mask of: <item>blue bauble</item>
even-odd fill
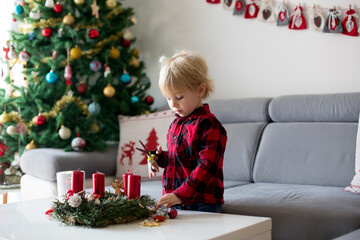
[[[139,102],[139,98],[136,96],[132,96],[131,98],[131,102],[134,103],[135,103]]]
[[[29,40],[33,40],[35,37],[36,36],[34,32],[31,32],[27,35],[29,36]]]
[[[120,81],[124,84],[126,85],[130,83],[131,81],[131,76],[127,73],[126,73],[122,74],[122,76],[120,77]]]
[[[46,76],[46,81],[51,84],[55,83],[58,79],[59,78],[58,75],[51,70]]]
[[[24,11],[23,7],[19,4],[17,5],[16,6],[15,11],[16,15],[21,15]]]
[[[101,68],[101,64],[98,60],[94,60],[92,61],[91,61],[90,65],[90,69],[95,72],[99,71]]]
[[[101,109],[100,105],[99,104],[95,102],[91,102],[88,106],[88,108],[89,112],[93,115],[98,115],[100,113]]]

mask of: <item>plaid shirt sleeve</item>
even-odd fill
[[[210,118],[200,118],[199,120],[192,122],[186,126],[186,131],[190,134],[186,140],[182,140],[183,148],[177,148],[181,151],[176,153],[181,159],[182,163],[181,167],[175,167],[176,169],[181,168],[176,175],[175,183],[180,178],[182,182],[181,186],[177,187],[173,192],[182,202],[185,206],[194,202],[213,203],[223,203],[223,193],[224,189],[223,182],[223,155],[225,150],[227,138],[225,129],[223,127],[216,119]],[[190,160],[190,164],[186,162]],[[182,172],[184,175],[180,176]]]

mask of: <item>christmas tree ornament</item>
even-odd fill
[[[290,29],[297,30],[301,30],[306,29],[306,22],[304,17],[302,13],[303,9],[302,8],[299,3],[299,5],[295,7],[294,11],[291,16],[290,22],[288,28]]]
[[[58,38],[62,38],[63,30],[61,27],[58,31]]]
[[[35,145],[34,140],[33,140],[25,146],[25,150],[28,151],[32,150],[37,148],[36,143]]]
[[[28,52],[24,50],[19,53],[19,57],[21,61],[26,63],[30,60],[30,56],[29,52]]]
[[[259,15],[258,13],[257,19],[262,22],[266,22],[270,23],[275,22],[276,18],[272,7],[270,2],[268,1],[270,0],[265,0],[261,6],[259,11],[260,13]]]
[[[71,143],[72,149],[76,151],[82,151],[84,150],[86,146],[86,142],[83,138],[79,137],[77,137],[73,139]],[[74,195],[76,195],[75,193]]]
[[[322,31],[325,23],[324,18],[321,13],[321,11],[317,6],[315,3],[314,5],[310,15],[311,19],[310,20],[310,29],[313,30]]]
[[[24,13],[24,8],[19,4],[17,4],[15,8],[15,13],[16,15],[20,15]]]
[[[106,0],[106,3],[105,4],[108,9],[112,9],[116,7],[116,1],[114,0]]]
[[[280,2],[277,7],[278,9],[277,22],[277,26],[288,26],[290,21],[289,16],[289,11],[284,2]]]
[[[346,15],[347,15],[342,22],[343,28],[343,34],[350,36],[358,36],[358,34],[356,22],[355,18],[358,18],[358,16],[352,8],[351,10],[351,4],[348,11],[346,11]]]
[[[72,75],[72,70],[70,64],[68,63],[65,68],[64,73],[64,77],[66,80],[67,81],[71,81]]]
[[[335,5],[333,8],[334,9],[329,9],[329,14],[325,22],[325,24],[323,30],[324,33],[342,33],[343,31],[343,27],[339,18],[340,14],[341,16],[341,11],[336,9]]]
[[[131,43],[131,41],[130,40],[122,39],[121,41],[121,45],[126,48],[130,47]]]
[[[133,56],[130,62],[129,63],[130,65],[136,68],[138,68],[140,66],[140,62],[137,58]]]
[[[13,134],[17,132],[17,128],[13,125],[11,125],[7,127],[6,131],[9,136],[13,136]]]
[[[82,56],[82,52],[80,48],[78,46],[74,46],[76,47],[71,48],[70,53],[71,58],[75,60],[80,58]]]
[[[59,136],[62,140],[66,140],[70,138],[71,136],[71,130],[63,125],[61,125],[61,127],[59,131],[58,132]]]
[[[105,64],[104,67],[105,71],[104,72],[104,77],[106,80],[107,76],[111,73],[111,70],[109,66]]]
[[[138,103],[139,101],[139,97],[135,96],[132,96],[131,98],[131,102],[134,103]]]
[[[97,4],[96,0],[93,0],[93,3],[90,5],[92,10],[92,16],[96,16],[94,17],[98,19],[99,17],[99,9],[100,9],[98,5]]]
[[[19,4],[22,6],[28,5],[24,2],[22,0]]]
[[[4,156],[6,151],[6,145],[5,145],[0,142],[0,157]]]
[[[68,15],[66,15],[63,19],[63,23],[68,26],[72,25],[75,21],[74,17],[70,14],[72,13],[68,13]]]
[[[135,26],[137,24],[137,20],[135,16],[132,16],[130,20]]]
[[[260,4],[258,0],[251,0],[251,2],[250,2],[246,5],[244,18],[248,19],[255,18],[257,17],[259,10],[259,6]]]
[[[223,8],[227,10],[232,10],[234,7],[234,2],[236,1],[230,0],[223,0],[222,3]]]
[[[27,134],[26,128],[25,127],[23,123],[19,122],[17,125],[17,132],[24,135]]]
[[[220,2],[220,0],[206,0],[208,4],[209,3],[214,4],[219,4]]]
[[[244,14],[245,10],[245,6],[246,6],[245,0],[237,0],[236,2],[235,0],[235,5],[233,13],[233,15],[240,15]]]
[[[80,195],[76,194],[73,194],[73,195],[69,197],[68,202],[68,203],[71,207],[75,208],[79,207],[82,203],[82,199]]]
[[[46,81],[51,84],[52,84],[56,83],[59,77],[58,76],[55,72],[54,73],[52,69],[49,73],[47,73],[46,77]]]
[[[96,72],[100,70],[101,68],[101,64],[98,60],[94,60],[90,62],[90,69],[94,72]]]
[[[8,59],[13,59],[17,58],[17,56],[14,45],[11,43],[10,44],[10,48],[7,55],[8,57]]]
[[[41,15],[40,10],[36,10],[38,11],[32,11],[29,13],[29,17],[35,20],[39,20],[41,17]]]
[[[99,105],[97,102],[91,102],[88,106],[88,108],[89,112],[93,115],[98,115],[100,113],[101,109],[100,103]]]
[[[125,70],[124,73],[121,75],[120,80],[124,85],[126,85],[130,83],[131,81],[131,77]]]
[[[133,37],[132,33],[127,29],[127,31],[126,29],[123,35],[123,38],[126,40],[131,40]]]
[[[149,95],[144,99],[146,100],[144,100],[147,105],[152,105],[154,102],[154,98],[150,95]]]
[[[53,11],[54,9],[54,12],[59,14],[60,13],[63,11],[63,7],[60,3],[56,3],[54,6]]]
[[[99,37],[99,33],[98,30],[94,29],[92,29],[90,30],[88,35],[90,39],[97,39]]]
[[[169,218],[172,219],[176,218],[178,213],[177,214],[177,210],[175,209],[169,209],[168,214]]]
[[[103,89],[103,93],[105,97],[110,98],[114,96],[116,91],[114,87],[110,85],[112,84],[108,83],[108,85]]]
[[[83,82],[79,84],[77,88],[78,93],[82,95],[83,95],[87,92],[88,86],[86,83]]]
[[[110,50],[110,58],[114,59],[118,59],[120,56],[120,51],[114,47],[113,46]]]
[[[150,79],[147,77],[143,77],[141,80],[141,85],[146,86],[150,84]]]
[[[50,38],[52,36],[53,32],[51,28],[44,28],[42,31],[42,35],[47,38]]]
[[[45,7],[52,8],[54,7],[54,0],[46,0],[45,5]]]
[[[55,49],[52,53],[52,58],[55,59],[57,58],[57,51]]]
[[[46,118],[40,114],[38,115],[33,118],[33,122],[38,126],[42,126],[46,124]]]
[[[77,5],[83,5],[85,2],[85,0],[74,0],[74,3]]]
[[[139,57],[139,52],[135,47],[133,50],[133,56],[135,57]]]
[[[34,32],[32,32],[28,34],[29,38],[30,41],[34,40],[34,39],[36,35]]]

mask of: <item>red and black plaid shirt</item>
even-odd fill
[[[187,117],[181,117],[177,115],[175,119],[170,126],[167,136],[167,143],[168,151],[164,151],[157,162],[159,166],[164,168],[162,179],[163,189],[163,195],[167,193],[173,193],[181,200],[183,205],[190,205],[196,203],[209,203],[213,204],[218,203],[224,204],[223,194],[224,190],[223,179],[223,157],[227,140],[227,135],[226,131],[222,125],[210,111],[208,105],[204,103],[204,106],[197,109]]]

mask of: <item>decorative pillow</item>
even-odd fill
[[[358,194],[360,194],[360,116],[359,114],[359,119],[357,136],[356,145],[355,164],[355,175],[352,180],[351,183],[351,185],[345,188],[345,191],[349,191]]]
[[[156,150],[157,146],[162,146],[163,150],[167,151],[166,137],[169,127],[175,117],[171,110],[164,111],[132,117],[119,115],[120,133],[120,139],[118,151],[116,178],[122,179],[122,175],[129,170],[131,174],[136,171],[136,174],[141,176],[145,180],[149,179],[147,160],[146,154],[135,149],[138,148],[143,149],[143,148],[139,141],[140,139],[149,150]],[[159,171],[154,178],[161,178],[163,169]]]

